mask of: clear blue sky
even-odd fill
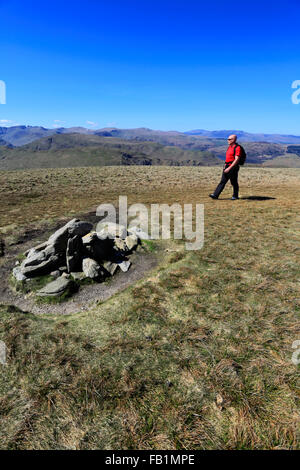
[[[111,2],[98,0],[74,1],[48,1],[0,0],[0,80],[5,81],[7,89],[7,104],[0,104],[0,126],[19,124],[52,126],[119,127],[146,127],[163,130],[216,129],[240,129],[252,132],[285,133],[299,134],[300,105],[292,105],[292,82],[300,78],[300,66],[299,1],[286,0],[279,3],[268,1],[199,1],[115,0]]]

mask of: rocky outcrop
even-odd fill
[[[66,251],[68,239],[77,235],[83,236],[90,232],[92,228],[92,224],[78,220],[79,219],[73,219],[60,229],[55,232],[48,240],[48,244],[55,247],[56,251],[61,252]]]
[[[17,281],[25,281],[27,279],[25,275],[22,272],[19,266],[16,266],[13,270],[13,275]]]
[[[140,227],[136,226],[133,226],[129,228],[128,233],[130,235],[134,235],[140,240],[145,240],[149,238],[149,237],[148,233],[144,232]]]
[[[75,219],[72,219],[71,221],[51,235],[47,241],[25,252],[26,259],[22,263],[19,271],[24,275],[29,278],[48,274],[62,266],[67,265],[68,268],[74,271],[80,263],[81,259],[81,250],[82,242],[81,237],[87,234],[92,229],[92,224]]]
[[[119,263],[119,265],[120,269],[124,272],[127,272],[129,270],[131,263],[129,260],[126,260]]]
[[[125,238],[127,234],[127,230],[125,226],[121,225],[111,222],[105,222],[101,223],[101,222],[97,224],[97,231],[98,237],[104,239],[106,238],[115,239],[116,237]]]
[[[125,240],[125,244],[126,244],[128,250],[131,251],[137,247],[139,238],[134,234],[129,234],[131,235],[126,236]]]
[[[113,240],[106,235],[96,232],[92,232],[82,238],[84,248],[84,252],[87,257],[90,257],[98,261],[102,260],[106,260],[110,258],[112,252],[113,244]]]
[[[60,277],[53,281],[47,284],[47,285],[37,292],[37,296],[40,297],[59,297],[66,293],[71,293],[71,290],[74,289],[74,285],[73,281],[69,279],[62,276],[60,276]]]
[[[22,263],[20,267],[21,272],[27,277],[34,277],[46,274],[52,271],[58,267],[64,260],[64,255],[62,252],[58,252],[53,245],[47,245],[46,248],[40,251],[36,251],[35,249],[30,250],[26,259]]]
[[[21,264],[16,266],[13,270],[13,275],[17,281],[23,282],[34,277],[50,274],[53,280],[36,294],[41,297],[46,296],[59,297],[69,290],[72,283],[77,283],[87,278],[100,282],[108,276],[113,276],[119,269],[126,273],[132,264],[127,256],[137,247],[140,240],[139,235],[133,231],[129,231],[123,226],[110,222],[97,224],[97,231],[93,231],[92,224],[74,218],[50,236],[48,240],[24,252],[26,257]]]
[[[82,264],[83,248],[83,244],[82,239],[80,235],[76,235],[68,239],[67,244],[66,255],[66,259],[67,269],[69,273],[73,271],[77,272],[78,271],[82,271]]]
[[[117,270],[119,266],[118,264],[113,262],[107,261],[103,263],[102,266],[104,269],[104,270],[108,272],[111,276],[114,275]]]
[[[101,268],[100,266],[94,259],[90,258],[84,258],[82,262],[82,270],[86,277],[93,279],[94,279],[98,278],[101,274]]]

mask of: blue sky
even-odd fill
[[[0,0],[0,79],[6,82],[6,104],[0,104],[0,126],[19,124],[52,126],[118,127],[122,128],[145,127],[164,130],[215,129],[242,129],[250,132],[287,133],[299,134],[300,105],[292,104],[292,82],[300,78],[299,2],[287,0],[278,4],[267,1],[162,1],[152,0],[104,2],[100,0],[39,2],[35,1]]]

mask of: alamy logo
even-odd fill
[[[204,204],[195,204],[195,212],[192,204],[183,204],[175,203],[171,205],[165,204],[151,204],[150,209],[145,205],[141,203],[136,203],[127,208],[127,196],[119,196],[119,205],[118,212],[119,224],[129,230],[131,229],[138,232],[141,238],[154,240],[159,239],[171,239],[171,232],[173,232],[174,239],[184,239],[186,250],[199,250],[203,247],[204,241]],[[96,215],[102,218],[99,224],[110,222],[117,223],[117,210],[113,204],[100,204],[96,211]],[[127,223],[130,218],[130,224]]]
[[[292,94],[292,103],[297,105],[298,104],[300,103],[300,80],[295,80],[292,84],[292,88],[297,90]]]
[[[0,104],[6,104],[6,85],[4,81],[0,80]]]

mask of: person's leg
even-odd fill
[[[230,180],[233,187],[233,197],[234,197],[238,198],[239,192],[238,175],[239,169],[239,165],[238,165],[232,169],[229,173]]]
[[[223,169],[222,176],[220,182],[213,193],[215,197],[219,197],[219,196],[223,190],[225,186],[228,181],[229,177],[229,173],[224,173],[224,171]]]

